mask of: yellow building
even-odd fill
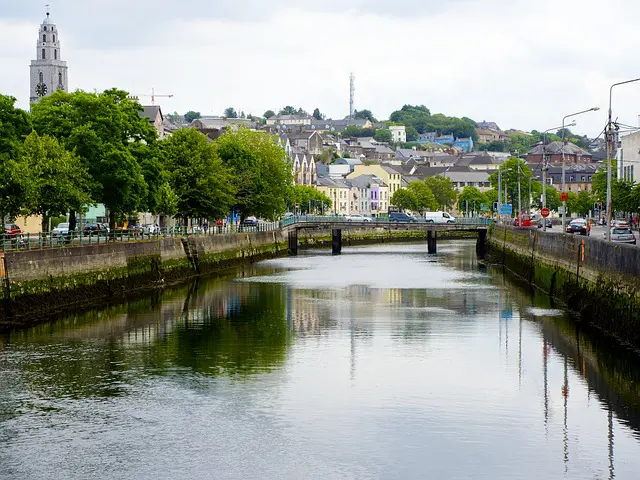
[[[20,217],[16,218],[14,223],[18,225],[23,233],[35,234],[42,233],[42,218],[39,214],[38,216]]]
[[[362,164],[360,165],[355,165],[352,173],[347,176],[347,179],[351,179],[363,175],[373,175],[381,179],[388,187],[389,198],[391,198],[395,192],[402,187],[402,173],[400,169],[398,169],[391,165],[384,165],[378,164],[366,165]]]

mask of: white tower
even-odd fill
[[[30,67],[30,103],[38,102],[39,98],[50,94],[57,90],[68,91],[68,68],[66,62],[61,60],[61,52],[60,41],[56,25],[51,21],[49,12],[47,11],[45,19],[40,27],[37,45],[36,60],[32,60]]]

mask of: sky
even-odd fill
[[[28,108],[30,60],[35,59],[38,28],[45,16],[45,3],[50,2],[51,17],[59,31],[62,58],[68,62],[70,88],[91,91],[117,87],[140,96],[141,103],[150,103],[150,91],[175,96],[156,100],[165,113],[195,110],[205,115],[221,115],[226,107],[258,115],[290,105],[310,111],[317,107],[328,117],[343,118],[349,113],[349,73],[355,74],[355,109],[370,109],[379,120],[405,104],[425,105],[433,112],[497,122],[502,129],[543,130],[561,125],[563,116],[597,106],[601,110],[577,117],[574,131],[596,137],[606,123],[610,84],[640,77],[640,36],[637,32],[640,4],[637,0],[446,0],[295,0],[104,0],[0,0],[0,93],[17,97],[19,107]],[[614,88],[612,116],[622,123],[637,127],[640,113],[640,82]]]

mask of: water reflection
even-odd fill
[[[168,458],[182,468],[172,478],[203,478],[214,472],[222,478],[425,478],[425,472],[437,478],[626,478],[640,459],[640,404],[638,358],[576,327],[576,323],[545,296],[516,285],[499,270],[478,265],[473,242],[452,242],[441,245],[437,256],[428,256],[420,245],[389,245],[346,249],[343,257],[315,254],[271,261],[240,269],[234,278],[204,280],[120,306],[82,313],[0,338],[0,461],[25,478],[43,476],[44,463],[27,464],[18,460],[23,447],[53,454],[47,443],[59,433],[80,434],[93,449],[88,461],[100,462],[104,438],[94,432],[112,432],[117,423],[136,445],[135,454],[163,466]],[[141,471],[132,456],[120,450],[121,478],[146,478],[162,471]],[[74,477],[73,467],[56,462],[57,477]],[[203,444],[215,449],[215,455],[198,455]],[[182,450],[189,463],[173,454],[177,441]],[[56,453],[71,455],[62,443]],[[238,461],[238,451],[253,462]],[[154,414],[162,417],[162,423],[152,423]],[[94,478],[109,478],[98,471]]]

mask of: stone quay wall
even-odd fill
[[[544,232],[539,230],[496,225],[490,229],[488,239],[491,259],[563,303],[583,321],[616,337],[623,342],[640,347],[640,248],[630,245],[610,243],[598,238],[559,233]]]

